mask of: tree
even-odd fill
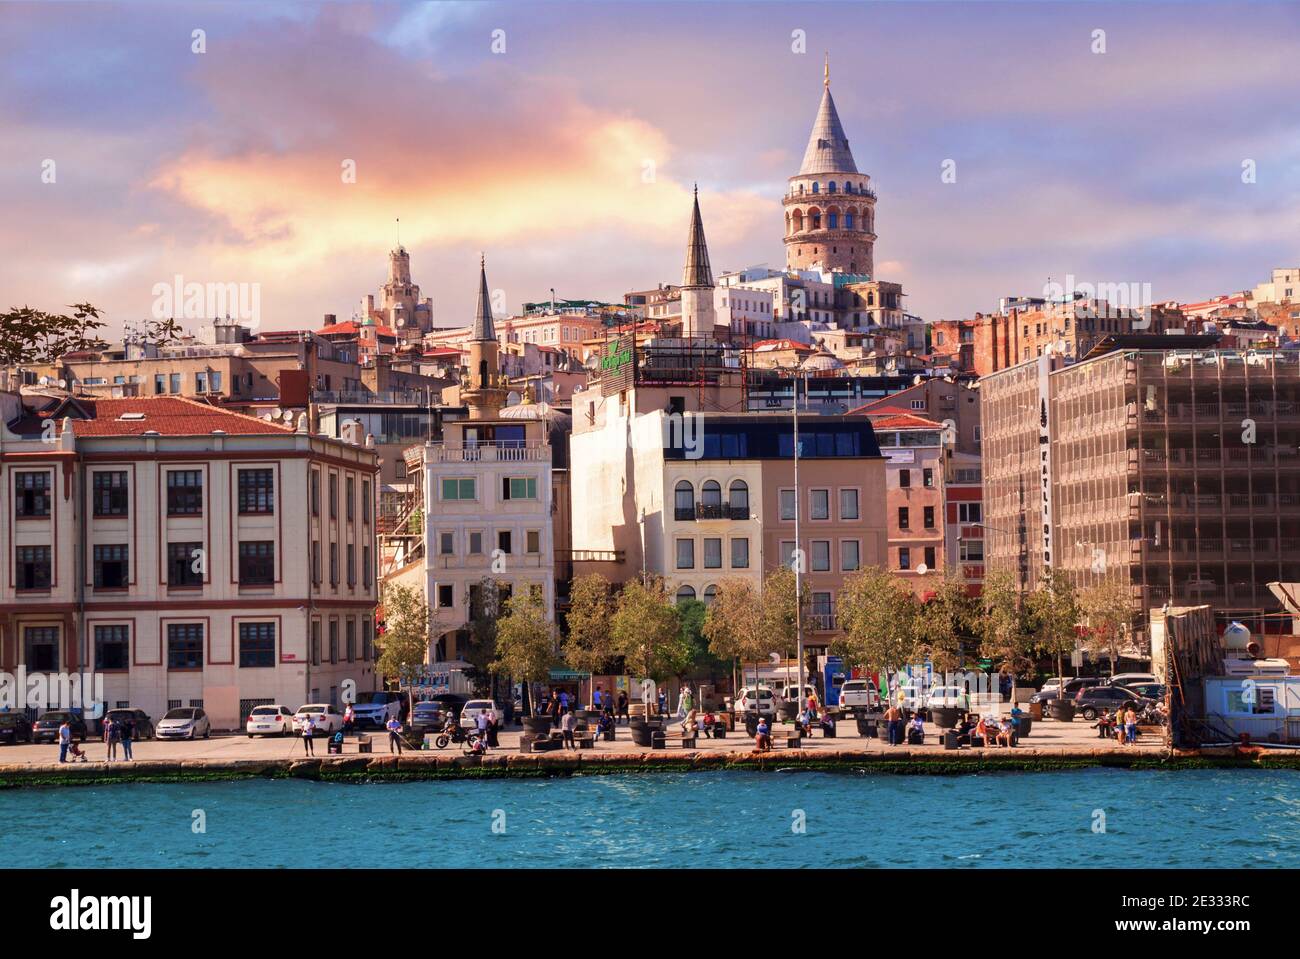
[[[547,619],[545,608],[540,598],[530,592],[505,600],[504,615],[497,620],[495,640],[496,657],[489,666],[493,672],[508,675],[514,680],[526,683],[546,680],[558,659],[555,625]]]
[[[883,567],[871,566],[862,569],[846,578],[839,602],[839,624],[844,633],[831,644],[831,650],[843,656],[846,662],[880,672],[898,668],[915,660],[917,649],[917,601],[911,590]]]
[[[1094,655],[1106,655],[1110,661],[1111,675],[1115,674],[1120,648],[1133,621],[1133,606],[1127,583],[1112,577],[1086,589],[1079,596],[1079,604],[1088,628],[1084,640],[1085,648]]]
[[[380,653],[375,665],[379,673],[387,679],[395,678],[403,685],[410,686],[428,659],[430,612],[422,592],[408,586],[391,585],[385,588],[383,598],[384,632],[375,639]]]
[[[1074,587],[1066,576],[1058,570],[1047,568],[1036,589],[1028,596],[1025,606],[1038,648],[1043,654],[1056,657],[1057,675],[1064,679],[1063,662],[1066,653],[1072,653],[1078,640],[1077,628],[1080,618],[1080,611]]]
[[[95,333],[106,325],[100,320],[101,310],[88,303],[79,303],[68,307],[72,312],[68,314],[51,313],[25,306],[0,313],[0,368],[5,367],[55,363],[67,353],[102,348],[107,344]]]
[[[634,580],[625,584],[618,597],[610,625],[612,647],[616,655],[623,655],[629,669],[638,669],[643,677],[661,681],[680,673],[687,661],[688,651],[681,637],[680,623],[671,603],[661,577],[650,576],[644,581]]]
[[[1034,667],[1032,638],[1021,603],[1021,597],[1015,578],[1009,569],[989,570],[983,581],[975,629],[981,641],[981,655],[992,661],[999,674],[1012,676],[1013,702],[1016,677],[1029,678]]]
[[[461,657],[471,665],[476,688],[490,687],[491,666],[496,657],[496,635],[502,602],[503,584],[490,577],[486,577],[468,587],[470,594],[469,615],[463,627],[467,634],[467,641],[460,646]]]
[[[753,663],[755,668],[755,686],[757,686],[757,663],[765,658],[769,649],[760,601],[750,581],[738,578],[725,580],[719,584],[717,595],[706,615],[702,630],[714,655],[726,659]]]
[[[611,622],[615,606],[609,581],[596,572],[575,578],[571,587],[571,604],[566,618],[568,633],[563,642],[562,649],[565,662],[573,669],[594,674],[599,672],[606,663],[615,657],[611,635]]]
[[[976,603],[968,592],[963,577],[959,573],[947,575],[930,599],[918,605],[916,623],[917,657],[929,660],[939,672],[951,672],[961,665],[963,660],[963,638],[971,634],[978,615]]]
[[[710,606],[697,599],[686,599],[677,601],[674,607],[680,626],[680,636],[686,651],[686,661],[682,672],[698,675],[702,673],[714,674],[722,664],[718,656],[714,653],[704,628]]]

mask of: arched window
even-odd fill
[[[702,485],[701,494],[701,502],[704,507],[720,507],[722,502],[721,497],[721,486],[717,481],[709,480]]]
[[[734,513],[742,510],[748,519],[749,504],[748,488],[746,483],[742,480],[733,480],[729,487],[729,507]]]
[[[815,182],[812,185],[812,194],[819,194],[819,183]]]
[[[694,518],[694,487],[689,481],[681,480],[675,485],[675,518],[679,520],[688,520]]]
[[[837,186],[835,181],[830,181],[828,184],[828,193],[833,194],[837,192]]]
[[[845,191],[851,194],[855,192],[854,184],[851,182],[847,182],[845,185]]]
[[[711,605],[716,599],[718,590],[716,585],[711,584],[705,587],[703,595],[703,602],[707,605]]]
[[[851,213],[845,213],[845,229],[852,230],[854,227],[854,215]]]
[[[828,228],[833,230],[838,228],[838,213],[828,213]]]
[[[689,585],[683,585],[676,591],[676,602],[680,603],[685,600],[694,600],[696,597],[696,591]]]

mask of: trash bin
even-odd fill
[[[1029,704],[1029,714],[1032,719],[1035,720],[1041,721],[1043,717],[1043,707],[1041,702],[1034,702]]]

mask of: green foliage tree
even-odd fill
[[[503,614],[497,621],[495,640],[496,656],[489,666],[492,672],[510,676],[513,680],[527,683],[545,681],[558,660],[556,628],[547,618],[545,607],[539,597],[529,592],[505,600]],[[527,713],[531,714],[531,699]]]
[[[918,648],[918,604],[912,591],[889,571],[879,566],[870,566],[862,569],[846,578],[839,602],[839,624],[843,632],[840,638],[831,644],[831,650],[844,658],[847,664],[861,666],[877,672],[895,669],[915,661]]]
[[[681,624],[667,593],[663,578],[649,575],[644,581],[634,580],[625,584],[617,599],[610,626],[614,654],[623,656],[629,669],[639,671],[641,675],[659,682],[681,673],[688,660],[689,651],[681,636]]]
[[[571,602],[567,617],[567,634],[563,639],[562,650],[565,662],[575,670],[596,674],[615,656],[612,643],[611,624],[615,603],[610,582],[599,574],[593,573],[574,578],[570,595]]]
[[[1109,578],[1083,590],[1079,597],[1079,604],[1087,629],[1084,639],[1084,646],[1091,654],[1107,656],[1110,662],[1111,674],[1115,673],[1121,645],[1133,623],[1134,609],[1128,585],[1120,578]]]
[[[982,586],[974,628],[980,640],[981,655],[991,661],[1000,674],[1012,676],[1013,697],[1017,678],[1029,678],[1034,667],[1032,634],[1026,620],[1017,583],[1011,571],[1006,569],[987,570]]]
[[[949,573],[941,582],[930,599],[918,604],[916,622],[917,656],[921,659],[928,659],[937,671],[945,672],[957,669],[963,662],[963,639],[971,635],[978,616],[977,604],[968,592],[966,582],[960,573]]]
[[[389,680],[395,679],[405,686],[411,684],[428,658],[430,630],[430,610],[420,590],[400,585],[390,585],[383,590],[384,632],[375,639],[379,653],[375,666],[380,674]]]
[[[489,577],[485,577],[469,588],[471,595],[477,597],[469,603],[468,616],[463,628],[468,642],[461,645],[461,657],[471,665],[476,686],[486,689],[491,687],[491,667],[496,658],[496,633],[502,604],[503,584]]]
[[[0,313],[0,367],[56,363],[66,353],[102,348],[107,344],[96,333],[106,325],[100,318],[101,311],[89,303],[71,304],[69,314],[52,313],[25,306]]]
[[[1072,653],[1078,640],[1077,627],[1082,616],[1074,587],[1065,574],[1055,569],[1047,568],[1037,587],[1027,598],[1025,607],[1039,652],[1056,658],[1058,676],[1064,678],[1063,663],[1066,654]]]
[[[713,651],[709,640],[704,630],[709,608],[705,603],[698,599],[678,600],[674,608],[680,624],[680,635],[686,649],[686,662],[682,674],[712,675],[718,672],[723,665],[722,661]]]
[[[735,578],[721,581],[715,601],[708,609],[702,628],[702,632],[715,656],[755,664],[754,685],[757,686],[757,663],[765,658],[769,651],[761,604],[751,582],[745,579]]]

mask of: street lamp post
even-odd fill
[[[795,582],[797,669],[797,693],[799,702],[803,701],[804,672],[803,649],[802,594],[802,571],[804,559],[800,544],[801,494],[799,484],[799,384],[801,376],[794,379],[793,415],[795,511],[794,513],[795,535]],[[806,377],[804,380],[806,393]]]

